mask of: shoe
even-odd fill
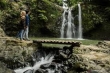
[[[24,37],[23,40],[26,40]]]
[[[21,39],[23,40],[20,39],[20,42],[24,42],[26,40]]]
[[[27,41],[31,41],[29,39],[25,39]]]

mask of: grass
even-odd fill
[[[81,44],[88,45],[95,45],[101,40],[92,40],[86,39],[84,40],[78,40],[78,41],[83,43]]]
[[[77,42],[75,41],[80,42],[84,45],[95,45],[100,41],[102,40],[95,40],[85,39],[81,40],[73,39],[66,39],[54,38],[47,38],[49,37],[44,38],[40,38],[34,37],[36,38],[31,38],[31,40],[56,40],[69,41],[73,41]],[[50,43],[50,45],[51,45],[51,44]]]

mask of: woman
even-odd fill
[[[25,11],[21,11],[20,16],[21,17],[20,20],[19,27],[18,25],[19,31],[18,36],[22,42],[23,38],[23,34],[25,27],[25,20],[26,12]]]

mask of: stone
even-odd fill
[[[0,26],[0,37],[2,37],[6,36],[2,28]]]
[[[10,69],[8,69],[4,63],[0,62],[0,73],[14,73],[14,71]]]

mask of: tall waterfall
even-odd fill
[[[78,33],[78,39],[82,39],[83,38],[82,35],[82,24],[81,11],[81,7],[79,3],[78,6],[79,10],[78,8],[79,12],[78,19],[79,20]]]
[[[71,9],[69,7],[68,12],[68,19],[67,32],[67,38],[72,38],[72,27],[71,23],[72,25],[71,18]]]
[[[66,10],[65,8],[63,15],[63,19],[61,29],[61,38],[64,38],[64,31],[66,19],[65,16]]]
[[[72,8],[70,7],[68,7],[67,2],[67,0],[63,0],[63,7],[64,11],[62,15],[62,25],[60,30],[61,36],[60,38],[75,38],[82,39],[82,25],[81,12],[81,7],[79,3],[78,6],[78,12],[79,10],[78,16],[78,20],[79,24],[77,29],[76,26],[74,24],[74,19],[77,15],[74,17],[73,18],[72,12],[71,14]],[[76,30],[77,30],[77,31],[76,32]],[[77,35],[77,36],[76,37],[76,35]]]
[[[66,34],[67,38],[71,38],[69,39],[74,38],[76,37],[76,32],[75,28],[76,28],[73,22],[74,22],[74,20],[75,16],[73,19],[71,12],[72,9],[70,7],[68,10],[68,20],[67,29],[67,33]]]
[[[73,23],[71,22],[73,21],[72,18],[73,18],[71,12],[71,8],[69,8],[66,2],[68,0],[63,0],[63,7],[64,11],[62,17],[63,18],[62,23],[61,29],[60,34],[61,32],[61,38],[73,38],[74,35],[75,37],[75,28],[74,30],[75,27]]]

